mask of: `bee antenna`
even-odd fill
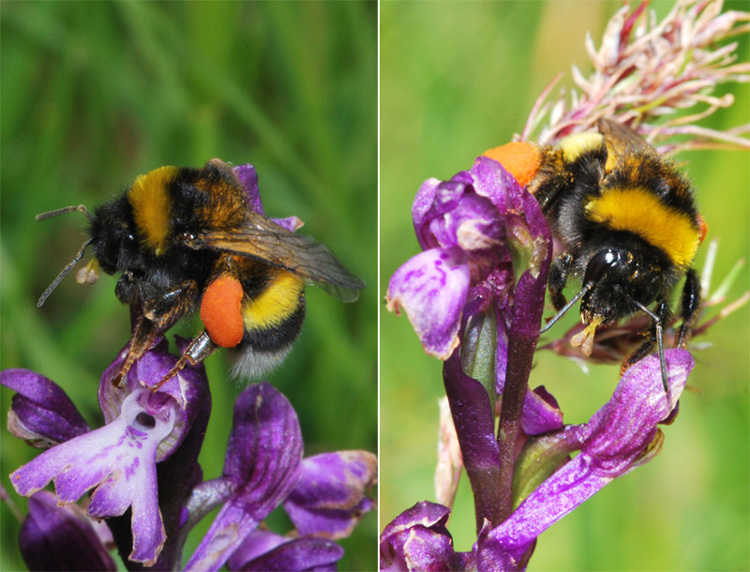
[[[582,288],[554,317],[541,328],[540,333],[541,334],[546,332],[566,314],[568,310],[580,300],[594,285],[594,281],[588,281]]]
[[[52,292],[70,271],[80,260],[83,256],[86,249],[91,243],[93,239],[89,238],[83,244],[73,260],[67,264],[40,297],[37,303],[37,307],[41,307]],[[55,217],[55,214],[62,214],[62,212],[71,212],[71,210],[79,210],[79,207],[69,207],[66,209],[60,209],[61,212],[57,211],[53,213],[45,213]],[[84,214],[90,214],[83,208]],[[40,220],[38,216],[36,220]]]
[[[667,371],[666,362],[664,353],[663,330],[662,320],[659,316],[650,310],[644,305],[632,298],[628,297],[636,306],[654,320],[655,324],[656,336],[659,360],[663,387],[666,394],[668,394],[669,390]]]
[[[44,213],[36,215],[35,219],[39,221],[63,214],[75,211],[81,212],[83,214],[91,221],[93,220],[93,216],[82,203],[79,205],[74,205],[65,207]]]

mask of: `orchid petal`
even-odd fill
[[[391,311],[403,308],[427,352],[441,359],[447,359],[459,343],[458,334],[462,312],[469,286],[470,274],[466,258],[459,248],[444,249],[437,248],[420,253],[413,257],[397,270],[391,278],[388,290],[388,307]]]
[[[336,570],[336,563],[343,555],[344,551],[340,546],[328,540],[317,538],[304,537],[291,539],[265,530],[254,530],[227,562],[230,570],[254,571],[285,571],[289,570],[302,571],[314,571],[319,572]]]
[[[226,454],[223,480],[234,489],[233,494],[220,510],[211,527],[186,566],[186,570],[218,570],[244,540],[258,525],[289,493],[297,483],[302,453],[302,437],[296,414],[288,400],[267,382],[249,386],[240,394],[234,408],[234,421]]]
[[[264,217],[264,211],[258,185],[258,178],[256,170],[252,164],[248,163],[236,166],[233,169],[235,175],[245,191],[251,209]]]
[[[116,564],[101,540],[95,528],[98,524],[89,519],[77,505],[59,506],[53,494],[42,490],[29,498],[29,512],[23,522],[19,534],[19,546],[21,554],[30,570],[116,570]]]
[[[373,484],[377,474],[377,461],[374,454],[364,451],[344,451],[333,453],[326,453],[307,458],[302,461],[300,478],[295,488],[284,503],[284,507],[300,535],[313,534],[333,539],[343,538],[349,536],[364,514],[373,508],[374,502],[365,496],[365,489]]]
[[[521,422],[523,431],[527,435],[536,435],[554,431],[561,428],[563,424],[563,414],[555,398],[541,386],[532,391],[528,391],[525,398],[523,409]]]
[[[40,448],[46,448],[81,435],[89,430],[89,427],[63,390],[48,378],[29,370],[19,369],[10,369],[0,372],[0,383],[16,392],[12,399],[8,422],[9,430],[16,436]]]

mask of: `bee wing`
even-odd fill
[[[293,272],[309,282],[316,284],[330,294],[345,302],[353,302],[358,298],[360,289],[365,287],[365,282],[350,272],[327,247],[309,236],[291,232],[263,217],[257,215],[251,217],[250,223],[242,229],[229,231],[211,231],[203,232],[185,240],[186,244],[191,248],[217,250],[255,259],[261,262]]]
[[[609,152],[613,152],[617,155],[623,155],[627,150],[645,152],[652,154],[656,153],[655,149],[631,128],[620,123],[606,119],[600,119],[597,123],[598,131],[603,135]]]

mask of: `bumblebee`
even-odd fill
[[[572,135],[562,140],[558,146],[541,149],[541,165],[528,186],[538,201],[550,224],[553,235],[561,249],[552,262],[548,287],[552,303],[557,313],[543,328],[543,333],[580,300],[580,318],[587,327],[571,341],[587,355],[591,354],[596,329],[643,311],[653,320],[644,342],[623,361],[623,370],[649,354],[657,346],[665,392],[668,388],[663,336],[664,329],[672,314],[670,296],[681,279],[685,278],[678,317],[682,320],[675,346],[684,348],[700,307],[700,285],[697,273],[691,268],[698,248],[708,230],[698,211],[690,184],[671,163],[661,156],[633,130],[613,121],[599,120],[598,131]],[[583,286],[568,303],[562,291],[570,277],[578,279]]]
[[[158,385],[175,375],[187,363],[196,365],[220,347],[229,348],[235,363],[234,374],[256,379],[283,361],[300,333],[305,313],[304,285],[313,282],[347,303],[356,300],[365,283],[349,271],[327,248],[310,237],[293,232],[256,212],[230,164],[214,158],[202,168],[162,167],[140,176],[121,196],[89,213],[84,206],[70,207],[37,216],[38,220],[76,210],[85,214],[90,222],[89,237],[76,255],[39,299],[38,307],[81,258],[90,244],[95,258],[79,274],[79,282],[97,280],[97,266],[107,274],[121,274],[114,291],[119,300],[135,309],[136,319],[128,352],[117,380],[119,381],[160,335],[184,317],[198,310],[204,328],[190,343],[171,372]]]

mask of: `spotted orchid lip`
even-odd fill
[[[54,480],[57,497],[62,502],[73,503],[89,490],[93,488],[92,499],[87,511],[90,517],[99,519],[122,515],[128,508],[132,508],[133,536],[133,548],[130,559],[139,562],[154,564],[166,538],[158,503],[158,489],[156,481],[156,453],[159,443],[173,430],[177,409],[173,401],[158,408],[149,403],[150,393],[147,389],[141,388],[132,393],[123,401],[120,415],[107,425],[75,437],[48,450],[12,473],[11,482],[18,493],[27,496],[40,490]]]
[[[169,353],[166,341],[162,340],[142,357],[129,372],[126,382],[118,386],[111,384],[128,350],[124,347],[100,379],[99,396],[106,424],[96,429],[89,428],[62,389],[44,376],[27,370],[6,370],[0,373],[0,383],[19,392],[14,399],[11,416],[18,421],[19,430],[14,434],[30,441],[53,446],[13,473],[11,482],[20,495],[33,495],[53,480],[58,500],[62,503],[73,503],[89,491],[93,491],[86,512],[90,518],[103,519],[119,516],[131,509],[132,549],[130,560],[154,565],[166,540],[166,532],[160,509],[156,464],[176,452],[198,416],[206,418],[211,399],[206,399],[208,384],[203,367],[187,366],[172,384],[165,384],[161,391],[151,392],[146,386],[163,377],[179,359]],[[193,474],[185,465],[184,473]]]
[[[197,520],[221,504],[219,514],[185,569],[217,570],[230,558],[276,568],[309,558],[330,565],[340,559],[344,551],[333,541],[348,536],[364,515],[374,508],[374,501],[365,495],[377,476],[377,458],[366,450],[323,453],[303,459],[303,444],[299,421],[289,401],[266,381],[246,388],[237,399],[223,473],[218,479],[192,484],[194,470],[178,462],[176,471],[187,480],[188,501],[178,527],[190,529]],[[131,510],[132,546],[130,560],[153,566],[160,557],[167,538],[159,497],[184,486],[170,479],[170,491],[160,491],[156,481],[159,446],[174,432],[189,431],[188,426],[177,428],[177,423],[199,407],[179,405],[179,380],[162,392],[150,392],[148,381],[159,380],[177,359],[160,344],[145,354],[128,375],[128,384],[112,389],[111,378],[125,354],[125,349],[102,377],[102,383],[120,411],[101,428],[90,430],[63,391],[47,378],[26,370],[6,370],[0,374],[0,384],[23,391],[16,400],[15,414],[24,430],[19,436],[55,445],[11,474],[11,482],[20,495],[35,495],[50,482],[54,482],[57,502],[71,506],[88,491],[93,491],[86,513],[90,519],[110,519]],[[300,537],[293,541],[278,536],[270,544],[255,534],[262,520],[282,503]],[[87,520],[74,527],[64,526],[60,530],[92,538]],[[30,524],[26,528],[29,542],[40,535],[48,543],[50,531]],[[188,385],[184,393],[208,406],[199,389]],[[174,456],[187,446],[188,439],[175,439],[172,445]],[[87,557],[90,563],[102,557],[95,541]],[[208,384],[199,365],[194,382]],[[173,466],[172,457],[167,455],[158,467]],[[54,519],[68,522],[69,517],[55,511]],[[226,543],[228,528],[235,542]],[[205,430],[204,416],[199,433]]]

